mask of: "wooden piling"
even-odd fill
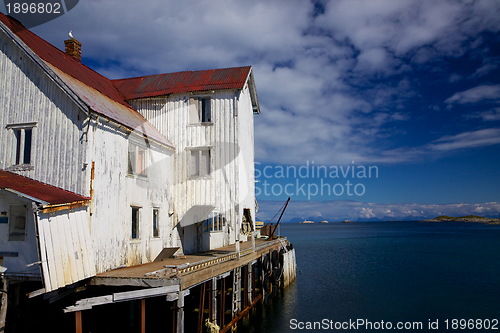
[[[179,291],[179,296],[177,302],[177,318],[176,322],[177,328],[176,333],[184,333],[184,291]]]
[[[0,297],[0,332],[4,332],[5,331],[6,319],[7,310],[8,296],[7,291],[8,293],[8,280],[2,276],[1,281],[2,285],[2,289],[0,291],[1,296]]]
[[[141,333],[145,333],[145,325],[146,309],[145,311],[146,305],[146,301],[147,300],[143,299],[141,301]]]
[[[75,311],[75,319],[76,329],[76,333],[81,333],[83,332],[82,325],[82,316],[81,311],[77,311],[76,313]]]

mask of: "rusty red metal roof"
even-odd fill
[[[79,195],[75,193],[22,176],[17,174],[0,169],[0,189],[10,189],[52,205],[68,204],[76,202],[89,201],[91,198]]]
[[[187,71],[172,73],[153,75],[125,79],[113,80],[113,82],[126,100],[162,96],[174,93],[229,89],[243,89],[251,70],[251,66],[240,67],[194,71]]]

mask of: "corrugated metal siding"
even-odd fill
[[[38,226],[42,264],[44,283],[46,292],[52,291],[64,286],[72,284],[76,282],[95,275],[96,274],[94,258],[90,235],[88,219],[88,213],[86,208],[80,208],[71,212],[65,211],[48,214],[38,214]]]
[[[0,168],[5,169],[12,166],[13,132],[5,127],[9,124],[36,122],[37,126],[33,130],[31,163],[35,166],[34,170],[14,172],[82,195],[88,195],[88,190],[85,184],[85,173],[84,168],[86,145],[84,134],[84,123],[85,115],[58,86],[45,75],[42,70],[25,55],[7,36],[0,32],[0,110],[0,141],[6,149],[0,150]]]

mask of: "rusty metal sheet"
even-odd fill
[[[131,130],[138,132],[167,146],[174,150],[174,145],[163,136],[135,110],[117,102],[102,94],[98,91],[65,73],[50,64],[47,64],[83,101],[89,105],[92,110],[125,126]]]
[[[0,189],[11,189],[25,195],[48,203],[52,205],[66,204],[70,203],[90,200],[90,198],[79,195],[75,193],[58,188],[17,174],[2,170],[0,170]]]
[[[115,80],[111,80],[126,100],[159,96],[177,93],[228,89],[242,89],[244,86],[251,71],[251,66],[240,67],[194,71],[187,71],[145,76],[133,78]]]

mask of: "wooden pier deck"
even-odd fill
[[[145,264],[117,269],[96,275],[90,282],[91,285],[126,286],[147,287],[157,287],[177,285],[183,290],[199,284],[205,281],[247,264],[261,257],[263,253],[269,253],[270,250],[276,250],[280,246],[282,241],[287,242],[286,237],[280,240],[273,240],[255,239],[255,253],[252,248],[252,242],[250,241],[240,243],[240,253],[239,258],[235,244],[206,252],[183,256],[178,258],[171,258]]]

